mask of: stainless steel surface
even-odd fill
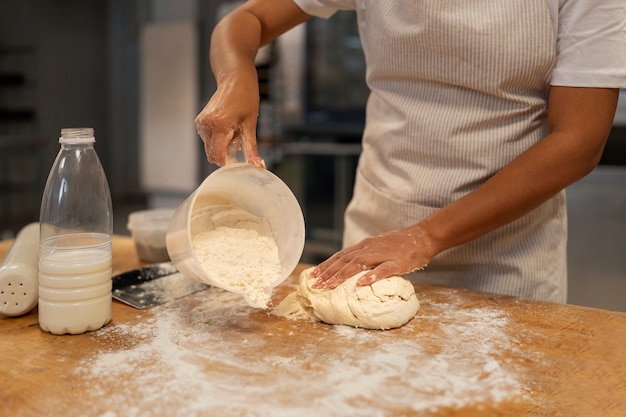
[[[157,306],[165,303],[209,288],[209,286],[182,275],[170,261],[146,266],[117,275],[112,278],[113,285],[112,298],[138,309],[145,309]]]

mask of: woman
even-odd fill
[[[258,108],[258,92],[254,58],[259,47],[313,16],[328,17],[338,9],[355,9],[367,65],[366,79],[371,91],[353,198],[347,209],[343,249],[316,267],[317,286],[333,288],[360,270],[370,270],[358,281],[362,286],[388,276],[413,272],[415,278],[429,282],[558,302],[566,301],[566,213],[564,188],[588,174],[598,164],[612,124],[620,88],[626,87],[626,19],[622,0],[516,0],[504,2],[489,0],[250,0],[219,22],[211,39],[211,63],[219,88],[195,121],[211,163],[228,164],[229,144],[240,143],[249,163],[262,167],[254,135]]]

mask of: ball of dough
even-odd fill
[[[339,324],[370,329],[389,329],[403,326],[415,316],[419,309],[419,303],[412,283],[401,276],[394,276],[377,281],[367,286],[361,286],[357,284],[357,279],[368,271],[363,271],[350,278],[334,289],[318,288],[312,287],[316,280],[311,274],[313,267],[301,273],[297,295],[289,295],[282,306],[284,312],[292,316],[307,314],[311,317],[329,324]]]

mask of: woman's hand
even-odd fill
[[[266,167],[258,153],[256,138],[256,128],[259,98],[256,72],[252,74],[236,74],[233,79],[222,83],[208,103],[195,119],[196,128],[204,143],[207,160],[212,163],[222,166],[230,163],[237,162],[237,153],[241,151],[246,162],[258,167]]]
[[[237,152],[241,150],[246,162],[258,167],[265,167],[263,160],[259,157],[256,140],[256,125],[259,107],[259,94],[258,77],[254,61],[259,48],[269,43],[281,34],[310,18],[292,0],[248,0],[219,21],[212,33],[210,47],[210,62],[218,87],[214,95],[196,118],[195,123],[199,134],[203,140],[208,161],[221,166],[237,161]]]
[[[358,285],[367,285],[384,278],[395,275],[400,275],[422,269],[430,262],[436,253],[430,240],[419,224],[408,228],[365,239],[356,245],[341,250],[317,266],[313,272],[313,276],[317,278],[315,285],[318,288],[335,288],[347,279],[359,272],[366,270],[371,270],[359,278]]]

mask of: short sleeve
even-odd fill
[[[304,12],[310,15],[324,18],[328,18],[334,14],[338,10],[354,10],[356,6],[356,0],[293,0]]]
[[[565,86],[620,88],[626,88],[626,2],[622,0],[561,0],[558,11],[557,48],[557,61],[552,75],[551,84]]]

